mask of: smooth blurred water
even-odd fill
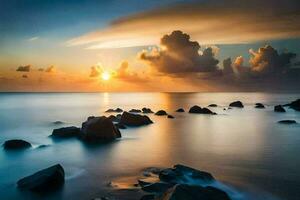
[[[61,163],[65,169],[67,177],[66,182],[62,190],[48,195],[46,199],[89,199],[104,194],[103,188],[107,187],[107,183],[120,177],[127,177],[139,174],[142,169],[150,166],[167,167],[180,163],[211,172],[215,177],[227,186],[232,186],[241,193],[240,199],[300,199],[300,124],[288,125],[278,124],[277,121],[285,119],[294,119],[300,123],[300,113],[290,109],[285,113],[273,113],[273,105],[284,104],[300,98],[300,94],[242,93],[0,93],[0,144],[9,139],[24,139],[32,143],[36,147],[43,144],[51,145],[45,148],[34,148],[23,151],[5,151],[0,148],[0,199],[38,199],[42,197],[29,192],[19,191],[16,187],[17,180],[36,171],[57,163]],[[75,139],[69,139],[61,141],[53,141],[49,136],[54,128],[73,125],[78,126],[90,115],[104,115],[105,109],[118,107],[127,110],[135,108],[149,107],[153,110],[165,109],[177,118],[171,119],[151,114],[148,116],[154,121],[152,125],[121,130],[123,138],[112,143],[90,147]],[[217,108],[211,108],[219,115],[209,116],[174,112],[177,108],[182,107],[186,109],[194,105],[206,106],[212,103],[221,105]],[[233,100],[240,100],[245,104],[245,109],[222,110]],[[266,109],[255,109],[254,105],[257,101],[267,105]],[[55,125],[51,123],[59,120],[67,123],[62,125]]]

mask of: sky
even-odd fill
[[[135,0],[71,0],[67,1],[53,0],[0,0],[0,92],[96,92],[101,91],[124,92],[131,91],[187,92],[254,91],[279,92],[300,91],[300,2],[296,0],[251,0],[153,0],[149,1]]]

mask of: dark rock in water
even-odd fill
[[[150,193],[163,193],[167,190],[173,186],[174,185],[169,183],[163,182],[155,182],[157,183],[152,183],[144,186],[143,185],[142,190]]]
[[[37,192],[42,192],[52,190],[57,188],[63,184],[64,182],[64,177],[65,175],[63,167],[59,164],[58,164],[45,169],[44,169],[24,178],[20,179],[17,183],[18,187],[20,188],[29,190]]]
[[[95,118],[95,116],[90,116],[86,119],[89,120]]]
[[[118,109],[109,109],[104,112],[122,112],[124,111],[120,108],[116,108]]]
[[[280,105],[276,105],[274,108],[274,112],[286,112],[284,108]]]
[[[65,123],[61,121],[60,121],[56,121],[52,123],[55,125],[60,125]]]
[[[41,149],[51,146],[49,145],[40,145],[36,148]]]
[[[126,129],[126,126],[125,125],[121,123],[118,123],[114,125],[119,129]]]
[[[156,112],[155,115],[161,116],[168,115],[166,111],[162,110],[160,110]]]
[[[218,105],[216,104],[212,104],[208,105],[208,107],[218,107]]]
[[[177,112],[184,112],[186,111],[182,108],[180,108],[175,111]]]
[[[194,105],[196,106],[191,107],[189,111],[189,113],[202,114],[217,114],[213,112],[207,108],[201,108],[200,106]]]
[[[294,120],[280,120],[282,121],[278,121],[278,123],[285,124],[294,124],[298,123]]]
[[[289,107],[297,111],[300,111],[300,99],[298,99],[294,101],[289,104]]]
[[[121,137],[121,134],[118,128],[115,127],[115,126],[110,119],[104,116],[100,116],[102,117],[95,117],[89,120],[88,120],[82,124],[81,133],[81,139],[88,142],[101,142],[113,140]]]
[[[223,191],[214,187],[209,186],[205,187],[194,185],[180,184],[178,184],[173,187],[167,191],[160,197],[156,200],[230,200],[230,197]]]
[[[113,122],[118,122],[121,120],[119,118],[113,115],[111,115],[107,118],[109,119]]]
[[[240,101],[236,101],[231,103],[230,102],[229,107],[233,107],[242,108],[244,107],[243,103]]]
[[[146,114],[149,113],[155,113],[149,108],[144,107],[143,109],[142,107],[142,112]]]
[[[259,108],[262,109],[266,107],[261,103],[256,103],[255,106],[255,108]]]
[[[159,179],[162,181],[175,184],[179,183],[183,183],[187,181],[187,178],[191,178],[198,181],[206,182],[210,182],[215,180],[213,176],[210,173],[203,171],[198,170],[187,166],[181,165],[177,164],[179,165],[176,165],[172,168],[168,168],[161,170],[161,172],[159,174]]]
[[[23,140],[16,139],[12,139],[14,140],[9,140],[5,141],[3,145],[4,149],[8,150],[12,150],[23,149],[30,148],[31,146],[32,145],[28,142]]]
[[[149,117],[145,115],[133,114],[134,113],[124,112],[123,113],[121,117],[120,123],[127,126],[138,126],[147,125],[153,123]]]
[[[168,115],[167,118],[174,119],[175,117],[171,115]]]
[[[143,112],[142,111],[138,109],[132,109],[128,112],[139,113]]]
[[[66,127],[55,129],[53,131],[51,136],[53,137],[60,138],[61,138],[78,137],[80,134],[80,128],[72,126],[70,127]]]

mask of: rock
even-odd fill
[[[223,191],[214,187],[209,186],[205,187],[195,185],[179,184],[178,184],[173,187],[167,191],[160,197],[159,196],[158,200],[230,200],[230,197]]]
[[[128,112],[139,113],[143,112],[142,111],[138,109],[132,109]]]
[[[218,105],[216,104],[212,104],[208,105],[208,107],[218,107]]]
[[[142,190],[150,193],[163,193],[173,186],[174,185],[169,183],[163,182],[155,182],[157,183],[152,183],[144,186],[143,185]]]
[[[80,128],[79,128],[73,126],[69,127],[65,127],[56,129],[54,129],[51,136],[53,137],[60,138],[61,138],[78,137],[80,134]]]
[[[201,108],[200,106],[194,105],[196,106],[191,107],[189,111],[189,113],[202,114],[217,114],[213,112],[207,108]]]
[[[256,108],[262,109],[266,107],[261,103],[256,103],[255,105],[255,109]]]
[[[156,112],[155,115],[161,116],[166,115],[168,115],[166,111],[162,110],[160,110]]]
[[[143,109],[142,107],[142,112],[146,114],[151,113],[155,113],[149,108],[144,107]]]
[[[236,101],[231,103],[230,102],[229,107],[232,107],[243,108],[244,106],[241,101]]]
[[[300,111],[300,99],[298,99],[294,101],[289,104],[289,107],[297,111]]]
[[[56,121],[52,123],[55,125],[60,125],[65,123],[61,121],[60,121]]]
[[[145,115],[135,114],[127,112],[123,112],[122,116],[121,117],[120,123],[127,126],[138,126],[147,125],[153,123],[148,116]]]
[[[111,115],[107,118],[109,119],[113,122],[118,122],[121,120],[119,118],[113,115]]]
[[[125,125],[121,123],[118,123],[114,125],[119,129],[126,129],[126,126]]]
[[[27,189],[32,191],[41,192],[56,189],[64,183],[64,177],[65,175],[63,167],[59,164],[57,164],[45,169],[44,169],[24,178],[20,179],[17,183],[18,188]]]
[[[285,124],[294,124],[298,123],[294,120],[280,120],[282,121],[278,121],[278,123]]]
[[[280,105],[276,105],[274,108],[274,112],[286,112],[284,108]]]
[[[176,165],[172,168],[167,168],[162,170],[159,174],[159,179],[162,181],[175,184],[179,183],[183,183],[188,181],[187,178],[191,178],[198,181],[206,182],[210,182],[215,180],[213,176],[210,173],[203,171],[198,170],[187,166],[181,165],[177,164],[179,165]]]
[[[168,115],[167,118],[174,119],[175,117],[171,115]]]
[[[9,140],[5,141],[3,145],[4,149],[8,150],[12,150],[23,149],[30,148],[32,145],[28,142],[23,140],[17,139],[12,139],[14,140]]]
[[[116,108],[118,109],[109,109],[104,112],[122,112],[124,111],[120,108]]]
[[[180,108],[175,111],[177,112],[184,112],[186,111],[182,108]]]
[[[115,126],[110,119],[104,116],[100,116],[102,117],[95,117],[89,120],[88,120],[82,124],[81,133],[81,137],[84,141],[91,142],[97,142],[108,141],[116,139],[121,137],[121,134],[118,128],[115,127]]]

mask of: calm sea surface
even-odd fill
[[[300,123],[300,112],[288,109],[286,113],[273,113],[273,106],[277,104],[284,104],[300,98],[300,94],[242,93],[36,93],[1,93],[0,98],[0,144],[9,139],[24,139],[32,143],[34,148],[23,151],[11,152],[0,149],[0,199],[39,199],[40,196],[25,192],[19,191],[16,187],[17,180],[36,171],[60,162],[66,170],[66,182],[63,188],[43,199],[91,199],[105,194],[104,189],[110,181],[137,175],[146,167],[169,167],[178,163],[184,164],[210,172],[221,182],[236,191],[232,198],[244,200],[253,199],[257,200],[300,199],[300,125],[279,125],[277,121],[285,119],[294,119]],[[154,111],[164,109],[177,118],[171,119],[148,114],[155,124],[138,128],[129,128],[125,130],[121,130],[122,138],[112,143],[91,147],[85,145],[76,139],[69,139],[61,141],[54,141],[49,136],[54,128],[73,125],[78,126],[89,116],[105,115],[105,109],[119,107],[126,110],[133,108],[149,107]],[[219,115],[209,116],[174,112],[177,108],[182,107],[187,110],[194,105],[206,106],[214,102],[221,106],[213,109]],[[240,100],[245,104],[245,109],[222,110],[233,100]],[[266,109],[255,109],[254,105],[257,101],[267,105]],[[58,120],[65,122],[62,126],[51,123]],[[45,148],[35,148],[43,144],[50,145]]]

